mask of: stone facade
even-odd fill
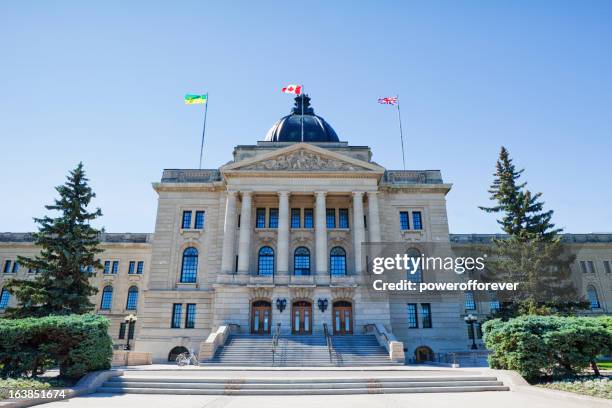
[[[92,283],[101,290],[92,301],[97,305],[97,311],[111,319],[110,333],[117,345],[125,343],[119,336],[121,323],[126,315],[133,313],[138,316],[132,349],[152,353],[154,362],[167,361],[170,351],[178,346],[199,350],[201,343],[222,324],[238,325],[242,333],[271,331],[280,323],[280,332],[288,334],[296,331],[296,315],[300,318],[298,331],[306,335],[323,332],[323,325],[357,334],[366,333],[366,326],[381,324],[401,342],[409,359],[420,346],[438,353],[468,350],[470,342],[463,318],[468,312],[480,317],[489,314],[490,303],[481,301],[468,311],[463,293],[448,296],[392,294],[374,299],[364,289],[363,273],[366,262],[362,242],[435,242],[451,255],[454,247],[487,244],[492,236],[449,234],[445,197],[452,185],[444,183],[439,171],[404,171],[386,170],[373,161],[369,147],[349,146],[346,142],[305,143],[260,142],[252,146],[236,146],[232,161],[218,169],[198,170],[180,169],[164,170],[161,181],[152,185],[159,197],[154,234],[103,234],[100,260],[111,262],[109,271],[95,271]],[[583,292],[595,287],[600,305],[590,313],[608,313],[612,305],[612,275],[605,265],[612,266],[612,235],[567,235],[566,240],[577,250],[576,274],[585,266]],[[31,256],[37,251],[29,234],[2,233],[0,237],[0,289],[8,279],[36,276],[23,268],[12,271],[16,255]],[[418,309],[418,328],[410,328],[406,303],[415,304]],[[137,310],[127,310],[127,299],[130,286],[138,289]],[[113,287],[111,308],[101,310],[102,295],[105,287]],[[420,228],[401,228],[400,217],[402,211],[413,223],[419,213]],[[308,269],[296,261],[297,248],[306,248],[309,261]],[[432,328],[424,327],[421,305],[430,305]],[[129,273],[131,263],[143,262],[142,273]],[[340,310],[348,316],[338,328],[335,317]],[[337,248],[346,255],[332,261],[330,253]],[[259,257],[264,247],[271,248],[272,258]],[[345,273],[338,273],[338,264],[343,258]],[[272,273],[267,273],[266,258],[271,264]],[[180,304],[180,317],[173,322],[177,309]],[[327,301],[327,307],[319,307],[319,301]],[[113,272],[113,262],[118,262],[117,272]],[[284,300],[286,308],[276,306]],[[198,258],[186,256],[195,252]]]

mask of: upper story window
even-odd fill
[[[4,265],[3,272],[6,273],[10,273],[11,271],[12,261],[10,260],[6,260]]]
[[[304,211],[304,228],[314,228],[314,224],[313,209],[311,208],[305,208]]]
[[[131,286],[128,291],[128,294],[126,306],[126,310],[136,310],[138,301],[138,288],[135,286]]]
[[[327,208],[326,211],[326,225],[328,229],[336,228],[336,221],[335,212],[336,212],[334,208]]]
[[[110,286],[105,286],[103,290],[100,309],[103,310],[110,310],[112,305],[112,300],[113,290],[112,286],[108,285]]]
[[[189,247],[184,250],[182,260],[180,279],[180,283],[196,283],[198,260],[198,250],[193,247]]]
[[[118,273],[119,265],[119,261],[113,261],[112,264],[112,274],[116,274]]]
[[[273,276],[274,272],[274,251],[270,246],[266,246],[261,248],[260,249],[258,255],[258,276]]]
[[[111,261],[107,260],[105,261],[104,262],[104,266],[103,273],[106,274],[110,274],[111,266]]]
[[[604,262],[603,260],[604,269],[607,274],[612,273],[612,269],[610,263],[610,261],[606,260]]]
[[[401,230],[408,230],[410,229],[409,218],[409,213],[406,211],[400,211],[400,226]]]
[[[417,260],[422,256],[419,251],[415,249],[411,249],[406,253],[409,257],[408,267],[406,270],[407,276],[407,280],[412,282],[419,283],[423,282],[423,277],[422,266],[420,262],[417,264]],[[418,265],[416,267],[414,265]]]
[[[182,304],[175,303],[174,305],[173,303],[172,317],[171,324],[171,328],[180,328],[182,312]]]
[[[266,213],[266,209],[264,208],[257,208],[256,211],[256,228],[265,228]]]
[[[182,229],[190,229],[191,227],[191,225],[192,211],[183,211],[182,220]]]
[[[468,310],[472,310],[476,309],[474,294],[473,292],[465,292],[465,309]]]
[[[298,247],[294,253],[294,275],[299,276],[306,276],[310,275],[310,251],[305,247]]]
[[[422,327],[425,328],[432,328],[432,326],[431,305],[428,303],[422,303],[421,305],[422,319]]]
[[[407,306],[407,311],[408,317],[407,321],[408,325],[408,328],[418,328],[417,304],[413,303],[408,303]]]
[[[593,261],[587,261],[588,269],[589,272],[592,273],[596,273],[596,271],[595,266]]]
[[[587,294],[590,304],[590,308],[593,309],[599,309],[600,307],[600,303],[598,297],[597,291],[594,286],[589,286],[587,289]]]
[[[0,309],[6,309],[10,300],[10,292],[5,288],[3,288],[0,297]]]
[[[137,266],[137,274],[143,274],[144,266],[144,261],[138,261]]]
[[[204,229],[205,225],[205,212],[203,211],[196,211],[195,216],[195,223],[194,228],[197,229]]]
[[[349,227],[349,213],[348,209],[341,208],[340,210],[339,208],[339,228],[343,228],[348,229]]]
[[[586,261],[580,261],[580,266],[582,273],[586,273],[588,272],[587,267]]]
[[[333,276],[342,276],[346,275],[346,251],[341,247],[333,247],[330,252],[330,274]]]
[[[186,307],[186,311],[185,328],[195,328],[196,306],[196,304],[187,304]]]
[[[422,230],[422,221],[421,212],[419,211],[414,211],[413,213],[412,211],[413,225],[413,229],[416,230]]]
[[[490,292],[490,306],[491,312],[498,312],[500,309],[500,303],[498,299],[497,293],[493,292]]]
[[[301,228],[301,212],[300,208],[292,208],[291,211],[291,228]]]
[[[136,264],[135,261],[130,261],[129,264],[128,270],[128,274],[135,274],[135,268]]]
[[[278,208],[270,208],[269,211],[269,222],[268,227],[271,228],[278,228],[279,212]]]

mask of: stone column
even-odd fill
[[[368,220],[369,242],[381,242],[381,238],[380,221],[378,205],[378,192],[368,192]]]
[[[365,232],[363,214],[364,216],[363,207],[363,192],[353,192],[353,232],[354,250],[355,260],[354,258],[355,273],[359,275],[362,271],[362,248],[361,244],[365,241]]]
[[[227,191],[226,205],[223,240],[222,259],[222,272],[227,273],[232,273],[233,271],[235,248],[236,209],[236,197],[237,193],[234,191]]]
[[[289,191],[279,191],[279,217],[278,224],[277,247],[278,257],[277,268],[277,272],[279,276],[287,275],[289,270]]]
[[[315,192],[316,197],[315,220],[315,246],[316,268],[316,274],[321,275],[326,275],[328,271],[327,237],[326,216],[326,192],[322,191]]]
[[[251,240],[252,230],[251,213],[252,215],[252,193],[245,190],[242,194],[242,202],[240,220],[239,242],[238,263],[238,272],[241,274],[248,274],[250,265]]]

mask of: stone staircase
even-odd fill
[[[272,336],[232,335],[225,346],[221,347],[213,358],[204,364],[210,364],[230,366],[282,366],[295,367],[306,366],[310,367],[325,366],[374,366],[399,365],[390,360],[388,353],[377,341],[374,335],[332,336],[333,351],[331,357],[331,361],[326,341],[324,335],[290,336],[280,336],[274,359],[272,357]]]
[[[102,393],[118,393],[192,395],[332,395],[367,394],[461,392],[494,391],[508,391],[509,387],[505,386],[494,376],[408,376],[381,377],[375,378],[341,376],[305,378],[293,377],[288,372],[285,377],[267,378],[184,378],[189,373],[184,373],[184,376],[148,377],[126,375],[119,377],[113,377],[96,390]]]

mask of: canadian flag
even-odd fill
[[[282,88],[282,92],[284,93],[300,95],[301,93],[302,87],[301,85],[297,85],[291,84],[284,87]]]

